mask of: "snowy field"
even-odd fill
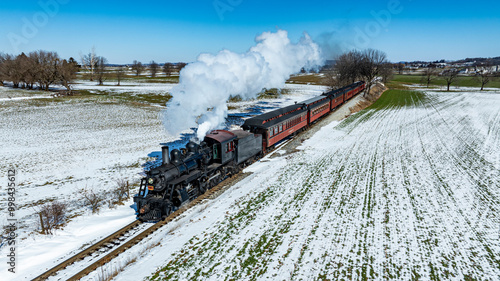
[[[387,100],[376,109],[363,111],[338,124],[327,125],[302,145],[300,152],[276,158],[266,158],[244,170],[253,173],[231,188],[218,198],[196,207],[131,252],[138,260],[117,276],[117,280],[139,280],[144,278],[178,280],[198,279],[209,280],[351,280],[414,280],[498,280],[500,271],[500,92],[429,92],[408,94],[404,99]],[[106,271],[124,262],[123,257],[107,267]],[[145,251],[147,244],[158,246]],[[95,273],[89,280],[97,278]]]
[[[75,90],[103,91],[110,93],[123,93],[144,94],[148,94],[153,93],[160,94],[164,93],[172,88],[176,84],[164,83],[142,83],[126,81],[121,81],[120,86],[116,86],[114,82],[108,82],[101,86],[96,86],[96,82],[82,81],[77,81],[79,82],[73,86]],[[112,83],[114,85],[108,85]]]
[[[52,98],[47,92],[27,91],[0,87],[0,116],[2,132],[0,136],[0,170],[5,171],[14,164],[18,172],[16,199],[19,209],[16,213],[19,219],[18,242],[19,276],[4,276],[10,279],[35,277],[45,268],[51,267],[57,260],[74,252],[84,245],[114,231],[135,219],[134,210],[130,208],[131,200],[124,205],[111,208],[105,202],[98,215],[92,214],[88,206],[84,205],[81,190],[85,188],[103,194],[107,194],[106,201],[112,199],[109,191],[117,186],[116,180],[124,179],[136,184],[140,177],[138,173],[142,171],[141,164],[147,160],[147,155],[160,149],[160,143],[170,142],[175,140],[165,132],[160,115],[165,108],[103,97],[108,93],[112,95],[121,93],[146,95],[151,94],[163,95],[173,86],[168,84],[159,84],[124,83],[124,86],[97,86],[93,83],[80,83],[75,88],[99,92],[98,96],[82,97]],[[40,229],[36,213],[42,204],[56,199],[68,204],[71,221],[61,230],[57,230],[54,236],[45,236],[37,233]],[[270,106],[266,110],[321,94],[324,88],[316,86],[292,86],[291,94],[278,99],[243,102],[238,108],[264,103]],[[0,192],[0,225],[6,225],[7,195],[3,183]],[[7,247],[0,240],[2,257],[6,255]],[[0,272],[6,272],[6,263],[1,262]]]
[[[95,280],[129,263],[115,280],[141,280],[145,278],[181,280],[191,279],[224,280],[276,279],[294,280],[339,279],[406,280],[414,278],[425,280],[473,279],[497,280],[500,270],[500,92],[420,92],[401,99],[387,100],[376,109],[363,111],[341,122],[328,124],[301,146],[299,152],[266,158],[246,169],[248,176],[217,198],[194,207],[122,256],[84,279]],[[161,108],[106,100],[101,102],[76,100],[51,102],[45,98],[0,101],[0,115],[5,133],[0,137],[2,170],[15,163],[19,171],[19,193],[21,226],[18,249],[18,275],[2,274],[2,280],[29,280],[76,251],[134,220],[131,202],[112,210],[105,206],[97,216],[81,204],[80,188],[89,187],[104,191],[113,187],[117,178],[135,179],[146,154],[159,149],[158,143],[170,140],[158,118]],[[36,235],[35,203],[58,199],[71,204],[71,214],[80,214],[53,236]],[[265,102],[292,103],[322,92],[321,87],[289,85],[294,90],[291,96]],[[50,280],[62,280],[72,274],[70,269]],[[0,211],[5,211],[5,192],[1,191]],[[260,100],[237,108],[254,107]],[[7,272],[6,263],[1,262],[0,271]],[[6,247],[2,247],[1,255],[6,256]]]

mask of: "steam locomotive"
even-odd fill
[[[263,155],[283,139],[292,136],[305,129],[317,120],[335,109],[357,94],[365,89],[365,82],[360,81],[345,87],[331,91],[310,99],[247,119],[242,126],[242,130],[215,130],[208,133],[200,144],[190,142],[181,150],[175,149],[170,152],[168,146],[162,146],[162,159],[161,164],[147,171],[145,177],[141,179],[139,191],[134,197],[137,218],[142,221],[156,221],[164,218],[184,204],[192,200],[218,184],[227,177],[237,173],[244,167]]]

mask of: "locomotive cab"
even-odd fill
[[[235,159],[235,141],[238,137],[233,133],[226,130],[214,130],[205,136],[204,141],[207,143],[208,147],[212,147],[213,162],[223,165]]]

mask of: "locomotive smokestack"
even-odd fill
[[[170,164],[169,149],[169,147],[167,146],[162,146],[162,164]]]

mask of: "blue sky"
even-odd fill
[[[500,56],[500,3],[496,1],[424,1],[411,0],[357,1],[294,1],[229,0],[139,1],[52,0],[24,1],[3,1],[0,7],[0,52],[15,54],[41,49],[58,52],[61,57],[79,59],[81,53],[87,53],[94,45],[98,54],[108,58],[109,63],[129,63],[136,59],[143,62],[194,61],[200,52],[214,53],[224,48],[237,52],[244,52],[254,45],[255,36],[265,31],[274,31],[278,28],[287,30],[292,41],[297,41],[305,31],[324,48],[326,55],[330,57],[351,49],[375,48],[386,52],[390,61],[417,60],[457,59],[468,57],[485,57]]]

